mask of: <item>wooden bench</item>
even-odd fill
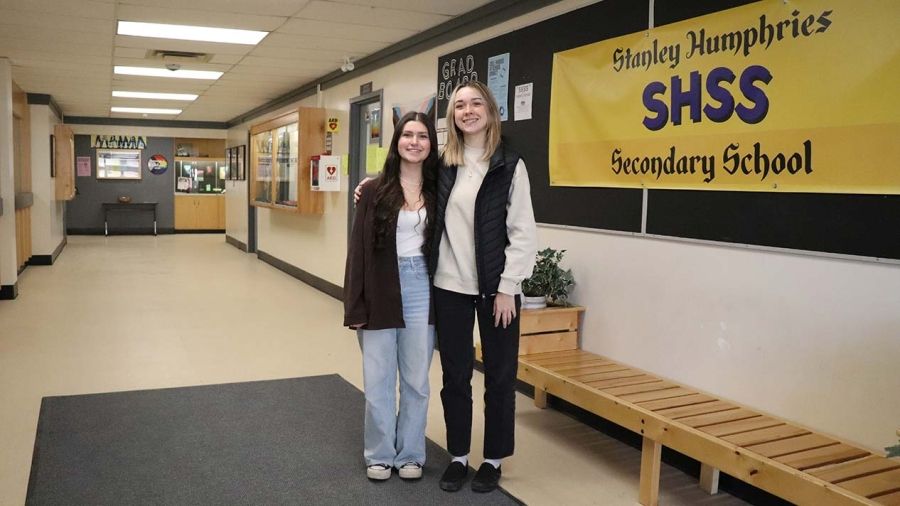
[[[666,446],[701,462],[700,486],[709,493],[717,492],[719,470],[775,495],[800,505],[900,505],[900,461],[888,459],[839,440],[717,397],[577,348],[578,308],[569,308],[575,315],[552,314],[556,309],[522,312],[522,343],[519,360],[518,378],[535,387],[534,400],[537,407],[546,408],[549,393],[643,436],[639,500],[645,506],[657,505],[658,500],[661,448]]]

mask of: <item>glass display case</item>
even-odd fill
[[[203,158],[175,157],[176,193],[198,193],[215,194],[224,192],[227,178],[228,166],[225,158]]]
[[[251,127],[250,158],[250,197],[251,205],[306,214],[322,214],[324,210],[324,200],[320,193],[312,190],[308,167],[311,157],[325,152],[325,109],[302,107],[295,112],[291,112]]]
[[[275,201],[276,205],[297,206],[299,177],[297,162],[298,144],[298,127],[296,122],[276,129],[275,134],[277,141],[277,146],[275,157],[274,173],[276,181],[276,196]]]
[[[256,203],[268,204],[272,204],[272,177],[273,155],[273,131],[264,131],[252,136],[252,150],[255,155],[255,168],[252,185],[253,196],[252,201]]]

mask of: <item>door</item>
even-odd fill
[[[382,146],[383,130],[383,90],[378,90],[373,92],[353,98],[350,102],[350,136],[348,192],[348,238],[352,228],[355,214],[354,210],[353,191],[359,182],[367,176],[375,176],[382,169],[378,167],[370,167],[375,170],[367,171],[367,156],[370,146]]]

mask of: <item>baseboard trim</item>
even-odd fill
[[[226,234],[225,238],[226,242],[231,245],[244,252],[248,252],[248,246],[243,242],[231,236]]]
[[[67,245],[67,237],[64,236],[62,240],[55,250],[54,251],[52,255],[51,264],[55,262],[62,251]]]
[[[294,277],[320,291],[338,300],[343,300],[343,288],[316,276],[260,250],[258,250],[257,255],[260,260]]]
[[[11,285],[0,285],[0,300],[13,300],[18,296],[18,292],[17,283]]]
[[[225,229],[205,229],[183,230],[177,229],[173,231],[176,234],[213,234],[211,233],[221,234],[225,233]]]
[[[67,244],[67,238],[64,237],[51,255],[34,255],[28,260],[27,265],[32,266],[30,265],[46,266],[53,265],[61,252]]]
[[[33,255],[27,262],[27,266],[49,266],[53,264],[53,255]]]
[[[67,235],[105,235],[105,232],[103,228],[71,228],[67,229]],[[145,229],[126,230],[111,230],[109,234],[110,236],[117,235],[153,235],[153,231],[152,228]],[[157,235],[161,235],[174,234],[175,232],[173,228],[157,228]]]

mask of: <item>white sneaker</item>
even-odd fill
[[[399,468],[399,474],[400,478],[410,480],[420,479],[422,476],[422,467],[420,463],[414,462],[408,462]]]
[[[367,467],[366,475],[368,479],[375,480],[386,480],[390,478],[391,474],[391,467],[385,464],[374,464]]]

